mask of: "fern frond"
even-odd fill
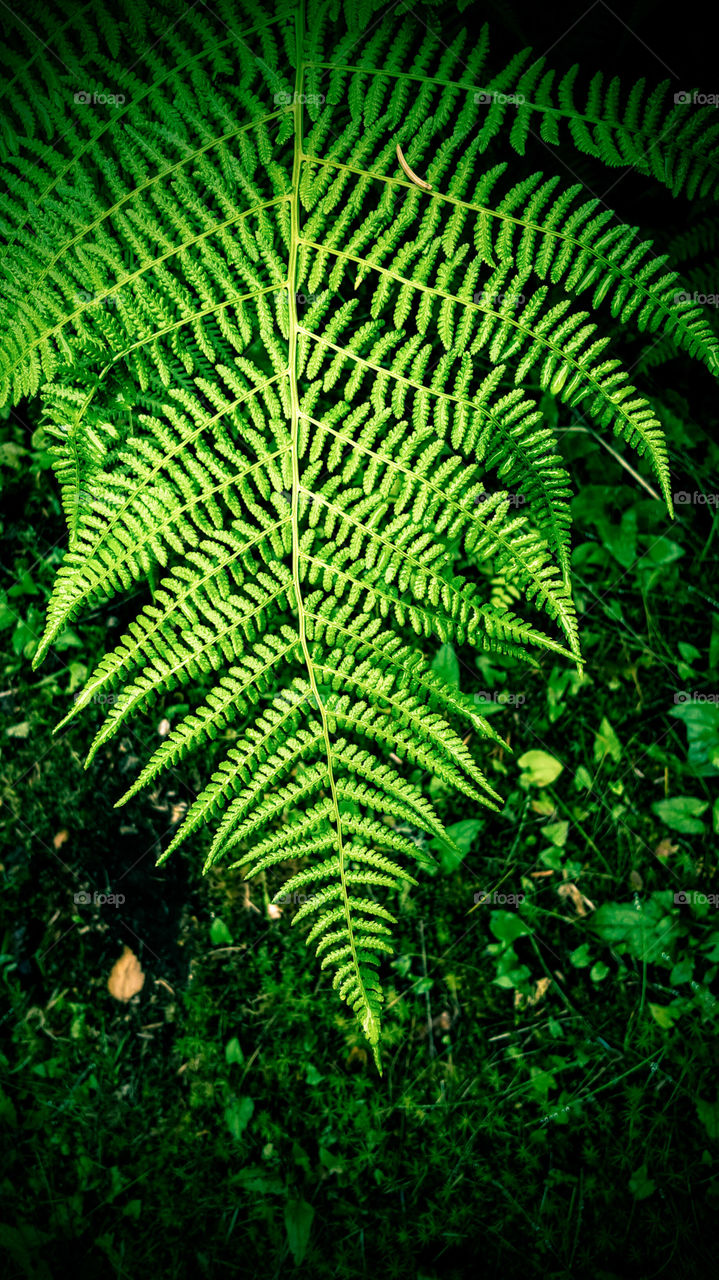
[[[561,76],[525,49],[502,68],[490,67],[487,29],[472,34],[449,7],[442,32],[376,0],[250,0],[185,11],[137,0],[119,17],[102,2],[70,21],[60,7],[30,2],[1,58],[5,189],[0,196],[0,403],[40,394],[69,536],[35,663],[84,610],[151,582],[151,596],[87,680],[61,724],[96,703],[106,712],[87,759],[180,688],[190,707],[142,767],[118,805],[191,755],[212,757],[208,777],[159,861],[211,824],[205,870],[222,861],[250,876],[294,864],[283,891],[308,893],[293,921],[310,923],[307,940],[367,1035],[380,1070],[381,968],[396,917],[375,898],[416,882],[405,866],[431,867],[426,836],[453,842],[406,764],[490,809],[501,803],[478,754],[488,743],[507,745],[463,691],[448,686],[430,667],[438,643],[535,662],[546,651],[582,665],[571,575],[570,478],[545,407],[553,398],[646,459],[672,509],[667,450],[659,419],[611,347],[611,320],[665,351],[683,351],[719,374],[718,336],[664,252],[561,176],[524,170],[521,160],[529,137],[572,146],[608,166],[630,166],[674,192],[709,199],[719,190],[719,127],[710,108],[669,102],[667,87]],[[680,260],[702,236],[673,245]]]

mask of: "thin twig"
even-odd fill
[[[428,191],[432,189],[432,185],[419,177],[408,165],[403,155],[399,144],[396,144],[396,150],[397,158],[401,167],[409,179],[421,188]]]
[[[436,1057],[436,1050],[433,1035],[432,1018],[430,997],[428,988],[425,986],[425,996],[427,1008],[427,1031],[430,1054],[430,1058]],[[421,943],[423,972],[423,976],[426,982],[428,976],[427,971],[427,963],[424,936],[424,923],[421,919],[419,923]]]

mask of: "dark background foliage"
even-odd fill
[[[719,956],[716,777],[719,773],[719,609],[716,568],[717,386],[704,368],[632,338],[617,332],[616,343],[666,424],[677,504],[675,521],[594,436],[552,404],[575,486],[573,560],[587,680],[547,655],[535,670],[442,650],[437,667],[469,693],[485,692],[493,722],[511,749],[483,755],[507,802],[501,815],[479,813],[424,779],[467,851],[461,866],[437,848],[441,869],[402,901],[396,960],[387,972],[386,1075],[379,1081],[351,1019],[336,1007],[288,916],[267,914],[269,884],[243,885],[233,873],[200,874],[204,847],[199,839],[159,870],[153,865],[199,781],[190,767],[118,812],[112,805],[180,707],[171,697],[152,721],[104,750],[85,773],[88,718],[51,737],[74,692],[138,602],[98,609],[66,633],[37,674],[29,668],[64,539],[62,515],[35,403],[0,421],[2,568],[0,579],[0,839],[2,843],[0,1122],[5,1153],[0,1179],[0,1245],[9,1277],[264,1276],[458,1278],[467,1275],[626,1278],[713,1275],[719,1184],[719,1024],[715,978]],[[578,60],[586,81],[593,71],[719,93],[713,46],[695,9],[662,13],[648,2],[625,7],[504,5],[497,0],[481,8],[491,25],[494,66],[528,43],[561,72]],[[673,246],[692,289],[719,294],[716,216],[626,170],[606,170],[565,147],[551,150],[535,142],[528,163],[579,180],[664,249]],[[126,945],[139,957],[146,979],[141,993],[125,1006],[107,992],[108,973]],[[125,896],[120,906],[76,903],[82,890]],[[525,894],[522,906],[476,903],[477,893]],[[674,902],[679,891],[704,893],[708,901]]]

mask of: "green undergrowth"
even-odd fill
[[[435,670],[476,697],[506,744],[486,754],[489,775],[507,797],[503,813],[478,813],[431,779],[423,779],[462,856],[436,842],[437,872],[397,897],[397,957],[385,972],[387,1007],[381,1083],[351,1015],[316,997],[328,980],[303,963],[303,926],[290,927],[295,905],[268,912],[280,875],[244,885],[235,872],[217,870],[202,878],[197,850],[177,853],[171,869],[156,866],[195,783],[191,771],[119,811],[112,807],[144,752],[181,710],[169,700],[135,736],[119,738],[83,772],[85,731],[72,725],[52,741],[48,733],[118,620],[107,608],[61,639],[47,676],[30,676],[29,665],[49,587],[61,519],[40,436],[10,419],[3,426],[6,567],[2,583],[2,809],[4,920],[0,960],[5,1001],[0,1112],[5,1147],[0,1235],[9,1277],[232,1275],[383,1276],[433,1280],[467,1276],[467,1255],[482,1256],[488,1275],[566,1277],[710,1275],[719,1187],[717,1073],[719,932],[715,786],[719,765],[719,707],[708,695],[716,689],[719,625],[711,588],[715,508],[679,503],[673,524],[608,454],[598,460],[581,431],[565,436],[571,465],[582,477],[573,560],[589,672],[584,681],[550,656],[532,671],[438,647]],[[709,491],[717,450],[694,423],[672,441],[677,483]],[[126,945],[141,960],[145,987],[126,1005],[112,998],[106,979]],[[124,902],[75,903],[81,892],[124,896]]]

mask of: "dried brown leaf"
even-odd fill
[[[552,980],[547,977],[543,977],[535,982],[532,992],[525,995],[518,990],[515,991],[515,998],[514,1003],[516,1008],[530,1007],[539,1003],[543,998],[550,987]]]
[[[557,888],[558,895],[572,904],[577,914],[581,916],[587,915],[588,911],[595,910],[594,905],[589,899],[585,897],[574,883],[570,882],[560,884]]]
[[[671,838],[664,838],[659,842],[654,851],[655,856],[662,860],[666,860],[669,856],[677,851],[678,845],[672,843]]]
[[[114,998],[124,1002],[128,1001],[144,987],[145,976],[138,960],[129,947],[125,946],[123,954],[115,963],[108,979],[108,990]]]

